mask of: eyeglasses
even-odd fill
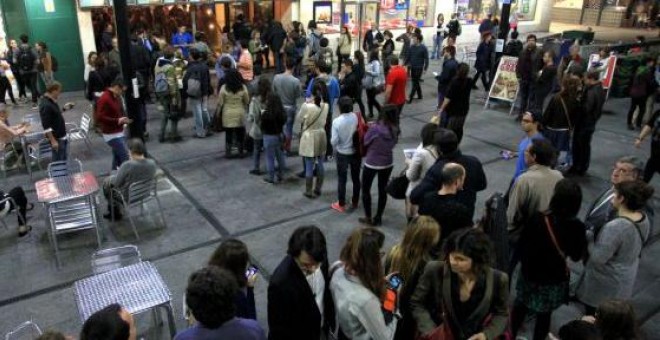
[[[625,175],[630,173],[634,170],[633,169],[629,169],[618,167],[613,167],[612,170],[612,172],[617,172]]]

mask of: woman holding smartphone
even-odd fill
[[[401,278],[405,283],[401,291],[399,298],[399,302],[402,318],[398,323],[394,339],[397,340],[405,340],[414,339],[417,332],[417,328],[412,315],[410,305],[410,298],[424,269],[426,264],[431,260],[431,252],[440,239],[440,227],[433,217],[427,216],[416,216],[408,225],[400,243],[394,246],[389,253],[385,261],[385,273],[398,273]]]
[[[394,338],[398,318],[398,308],[395,301],[392,311],[384,311],[380,298],[385,291],[385,285],[383,281],[384,273],[381,258],[385,235],[374,227],[357,228],[351,233],[340,253],[340,262],[336,263],[331,270],[330,290],[335,304],[339,329],[348,339],[369,339],[390,340]],[[385,279],[390,280],[391,275]]]
[[[227,270],[233,274],[239,286],[239,290],[234,300],[236,311],[236,317],[256,320],[256,310],[254,292],[254,287],[257,277],[257,272],[256,267],[249,266],[249,254],[246,244],[239,240],[235,239],[228,239],[220,244],[209,260],[208,264],[217,266]]]

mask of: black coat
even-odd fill
[[[359,98],[360,94],[360,81],[359,81],[355,71],[353,71],[346,75],[340,82],[340,88],[342,96],[347,96],[355,100]]]
[[[287,255],[278,266],[271,277],[268,288],[268,310],[269,340],[315,340],[320,339],[322,333],[321,322],[321,314],[316,303],[313,293],[303,273],[296,263],[293,257]],[[334,321],[335,314],[331,295],[329,288],[329,281],[326,274],[326,287],[324,297],[324,313],[326,322]]]
[[[435,77],[438,82],[438,92],[446,93],[447,90],[451,81],[455,76],[457,72],[458,66],[459,65],[455,58],[450,58],[444,60],[443,64],[442,73]]]
[[[442,178],[442,169],[446,163],[452,162],[460,164],[465,168],[466,176],[463,189],[457,195],[457,200],[468,208],[469,216],[472,217],[474,213],[477,192],[484,190],[487,185],[487,180],[481,163],[476,157],[463,154],[458,150],[453,153],[441,156],[436,162],[428,171],[420,184],[411,192],[410,199],[413,204],[420,205],[427,193],[436,191],[441,188]]]
[[[494,44],[492,40],[488,42],[484,41],[480,43],[477,49],[476,54],[475,68],[479,71],[488,71],[491,69],[492,61],[492,55],[494,51]]]

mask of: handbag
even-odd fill
[[[417,336],[417,340],[455,340],[452,332],[446,321],[443,321],[443,323],[437,327],[430,333],[426,335],[421,335]]]
[[[409,183],[409,181],[406,175],[406,169],[404,169],[399,175],[390,179],[386,187],[386,191],[392,198],[397,199],[406,199],[406,193]]]

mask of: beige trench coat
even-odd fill
[[[320,108],[313,103],[306,103],[302,105],[299,114],[302,121],[302,134],[299,149],[299,155],[305,157],[318,157],[326,154],[327,140],[325,129],[325,124],[328,112],[328,106],[326,103],[322,103]]]

